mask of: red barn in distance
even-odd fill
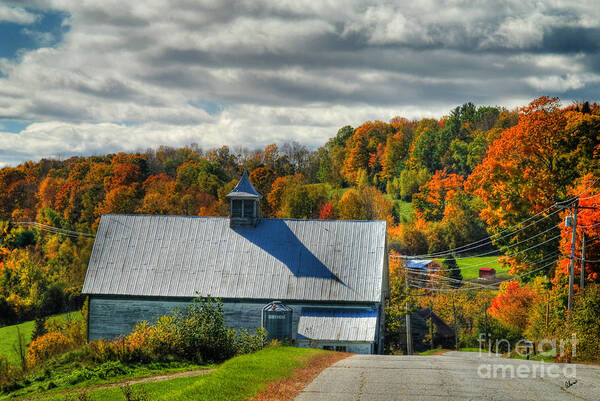
[[[479,269],[479,278],[482,279],[491,279],[495,278],[496,272],[494,268],[489,268],[483,267]]]

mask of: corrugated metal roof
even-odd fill
[[[375,337],[377,321],[377,309],[353,309],[331,308],[303,308],[300,317],[298,325],[298,333],[299,339],[305,338],[313,340],[330,341],[364,341],[371,342],[375,341]]]
[[[226,196],[230,198],[234,197],[247,198],[256,198],[260,199],[262,196],[254,187],[250,181],[248,175],[247,171],[244,172],[240,180],[234,189]]]
[[[406,267],[416,269],[426,269],[427,267],[433,260],[427,259],[406,259],[405,262]]]
[[[386,221],[353,221],[262,219],[256,227],[229,227],[229,218],[184,216],[104,215],[101,219],[82,292],[88,294],[191,297],[198,294],[226,298],[377,302],[381,299],[385,251]]]

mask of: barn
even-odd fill
[[[275,219],[259,218],[260,196],[245,173],[236,187],[230,194],[230,217],[163,216],[159,215],[105,215],[101,217],[82,292],[89,297],[88,339],[113,338],[130,332],[137,322],[153,320],[177,307],[183,307],[198,295],[219,297],[223,302],[225,320],[228,327],[253,330],[261,326],[266,328],[271,338],[286,339],[297,346],[341,350],[358,353],[381,353],[383,349],[385,300],[388,295],[388,272],[386,252],[386,223],[382,221],[348,221]]]

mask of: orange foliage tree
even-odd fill
[[[508,326],[516,327],[522,330],[526,330],[528,323],[528,311],[536,299],[536,293],[526,284],[521,285],[518,281],[510,281],[501,283],[499,293],[492,301],[491,305],[488,310],[491,316]]]
[[[466,188],[486,203],[480,215],[488,225],[491,232],[497,233],[551,206],[560,198],[566,196],[567,190],[581,174],[598,168],[598,157],[593,155],[597,132],[600,127],[600,115],[588,115],[568,109],[561,109],[556,98],[541,97],[520,110],[518,124],[503,131],[491,145],[484,160],[476,168],[467,181]],[[558,215],[553,215],[539,223],[514,233],[496,238],[494,243],[506,251],[514,254],[522,250],[517,256],[507,258],[511,273],[515,274],[532,268],[532,262],[546,259],[557,247],[556,232],[550,230],[558,224]],[[543,245],[527,251],[531,245],[547,242]],[[539,233],[533,242],[526,240]]]
[[[440,221],[444,216],[445,209],[447,204],[452,201],[457,192],[463,190],[464,181],[461,176],[454,174],[449,174],[444,170],[435,172],[430,181],[420,187],[420,192],[413,196],[413,203],[417,217],[425,219],[427,221]]]

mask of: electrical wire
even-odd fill
[[[51,233],[56,234],[63,234],[70,237],[77,237],[81,236],[93,238],[96,236],[93,234],[75,231],[63,229],[51,226],[36,222],[27,221],[23,222],[19,222],[11,221],[11,223],[18,225],[22,225],[30,227],[34,227],[42,231]]]
[[[480,239],[480,240],[441,252],[437,252],[429,254],[414,255],[406,256],[410,258],[420,258],[445,256],[454,253],[461,253],[484,246],[492,244],[494,239],[499,239],[511,235],[513,235],[563,210],[562,207],[550,214],[512,233],[500,235],[515,228],[522,224],[531,220],[555,207],[559,207],[555,204],[554,204],[532,216],[489,237]],[[583,191],[577,195],[562,202],[562,204],[572,204],[577,199],[581,200],[588,199],[597,195],[581,199],[580,197],[594,187],[599,180],[600,182],[600,177],[598,177]],[[483,241],[485,243],[472,247],[470,247]]]

